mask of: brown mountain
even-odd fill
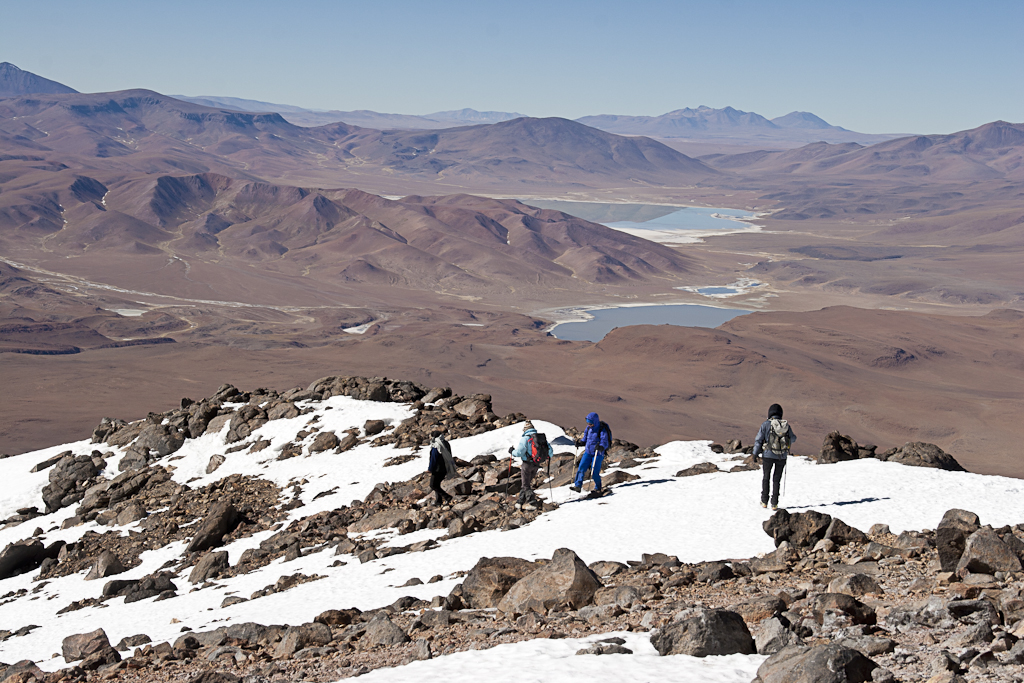
[[[0,98],[13,97],[41,93],[77,93],[77,91],[60,83],[39,76],[31,72],[25,71],[8,62],[1,62],[0,67]]]
[[[879,143],[866,147],[856,144],[835,145],[821,142],[792,150],[755,152],[736,155],[715,155],[700,158],[716,168],[752,174],[783,174],[843,177],[889,178],[900,181],[957,182],[999,179],[1024,180],[1024,125],[997,121],[976,128],[947,135],[910,136]]]
[[[283,303],[314,302],[318,294],[251,295],[256,282],[276,278],[323,283],[328,289],[384,286],[478,296],[489,291],[541,291],[553,287],[573,291],[593,284],[628,285],[675,278],[689,270],[689,259],[676,250],[558,212],[533,208],[512,200],[493,200],[465,195],[389,200],[357,190],[304,188],[272,184],[210,173],[186,176],[148,175],[119,178],[102,173],[93,178],[68,170],[49,175],[47,186],[0,194],[0,253],[40,263],[54,263],[63,269],[124,287],[179,296]],[[110,270],[112,260],[127,258],[126,267]],[[184,269],[166,267],[168,258],[184,263]]]
[[[689,185],[717,176],[718,172],[653,140],[615,136],[565,119],[520,119],[494,124],[429,131],[376,131],[339,123],[313,128],[296,127],[277,114],[249,113],[190,104],[143,89],[115,93],[54,95],[7,99],[0,102],[0,152],[55,164],[148,172],[224,172],[251,177],[338,179],[388,175],[452,185],[505,186],[540,187],[552,184],[593,186],[650,185]]]

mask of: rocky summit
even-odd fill
[[[426,661],[450,678],[446,656],[487,657],[492,650],[513,668],[527,657],[550,664],[553,676],[569,654],[575,671],[597,656],[607,672],[628,664],[633,676],[658,678],[666,661],[683,677],[720,666],[719,679],[765,683],[893,681],[1023,681],[1024,669],[1024,521],[1017,480],[971,474],[935,445],[913,442],[883,450],[833,431],[815,454],[790,456],[782,510],[773,513],[758,506],[761,473],[744,443],[677,442],[644,446],[615,439],[605,458],[602,498],[569,490],[578,463],[577,430],[532,420],[556,447],[533,483],[540,500],[531,510],[513,506],[521,487],[519,463],[508,458],[527,414],[496,415],[489,395],[456,396],[450,389],[385,378],[332,376],[283,392],[222,386],[212,397],[182,400],[179,407],[132,423],[106,418],[82,441],[0,460],[9,489],[0,502],[0,627],[0,682],[161,681],[219,682],[330,681],[372,673],[375,680],[402,680],[407,664]],[[450,442],[458,472],[441,484],[453,502],[436,506],[425,466],[432,438],[443,432]]]

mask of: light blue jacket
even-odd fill
[[[537,429],[527,429],[523,434],[513,453],[513,456],[523,461],[527,460],[530,448],[529,443],[531,436],[537,433]],[[553,448],[549,441],[548,448],[548,456],[549,458],[553,457]]]

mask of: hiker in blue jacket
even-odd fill
[[[767,507],[769,502],[769,487],[772,483],[771,510],[778,510],[780,483],[790,447],[796,437],[787,421],[782,419],[783,410],[780,404],[772,404],[768,411],[768,419],[763,422],[756,436],[752,453],[756,464],[762,454],[763,471],[761,501],[761,507]]]
[[[521,459],[521,490],[517,499],[516,508],[530,511],[538,508],[536,496],[533,490],[533,480],[540,467],[541,462],[535,462],[531,456],[531,445],[532,437],[538,433],[531,421],[525,421],[523,428],[523,434],[518,444],[514,449],[510,449],[512,456]],[[548,459],[553,457],[553,447],[548,443],[547,450],[541,459]]]
[[[601,421],[596,412],[590,412],[586,418],[587,426],[581,438],[576,440],[575,445],[585,447],[584,454],[580,462],[574,485],[569,488],[580,493],[587,470],[592,468],[592,478],[595,484],[594,493],[602,493],[602,489],[600,473],[605,454],[611,443],[611,431],[607,424]]]

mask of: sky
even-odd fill
[[[416,114],[464,108],[572,118],[597,114],[656,115],[684,107],[733,107],[772,118],[794,111],[811,111],[832,124],[867,133],[950,133],[995,120],[1024,121],[1024,3],[1020,0],[751,1],[743,0],[519,1],[289,0],[139,2],[120,0],[0,0],[0,59],[87,93],[145,87],[167,94],[231,96],[310,108]]]

